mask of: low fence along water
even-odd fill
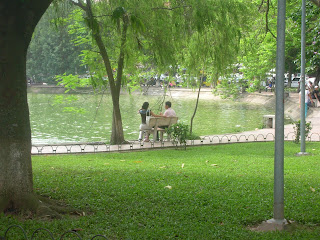
[[[79,153],[90,153],[105,152],[124,151],[128,151],[148,149],[155,149],[173,147],[179,147],[180,145],[175,142],[171,141],[152,141],[148,142],[138,141],[131,141],[128,143],[113,145],[107,144],[102,142],[90,143],[70,143],[51,145],[33,145],[31,152],[36,155],[43,154],[56,154]],[[274,141],[275,139],[274,129],[265,129],[254,133],[250,132],[246,133],[219,135],[204,136],[199,139],[195,140],[187,140],[186,146],[196,146],[218,144],[240,143],[251,142],[259,142]],[[320,133],[312,133],[305,139],[308,141],[320,141]],[[293,141],[295,138],[295,132],[287,132],[284,136],[284,141]]]

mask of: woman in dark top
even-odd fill
[[[146,117],[149,116],[155,116],[157,115],[153,114],[151,110],[148,110],[149,104],[148,102],[144,102],[141,109],[140,108],[139,113],[141,116],[141,121],[140,128],[139,141],[141,141],[143,137],[143,134],[146,133],[146,135],[144,141],[148,142],[149,140],[149,136],[150,132],[146,130],[150,130],[149,126],[146,123]]]

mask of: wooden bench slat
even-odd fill
[[[178,117],[157,117],[147,116],[146,123],[150,128],[152,130],[150,130],[153,134],[153,139],[156,140],[156,135],[158,130],[159,131],[161,132],[161,140],[163,140],[163,132],[167,131],[166,130],[161,128],[160,129],[157,127],[166,126],[170,127],[173,123],[174,124],[178,122]]]

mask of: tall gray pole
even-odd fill
[[[306,42],[305,38],[306,20],[306,1],[302,0],[302,6],[301,27],[301,75],[300,88],[301,92],[300,99],[300,111],[301,109],[300,116],[300,126],[301,146],[299,155],[300,154],[304,155],[306,150],[305,143],[305,124],[306,120],[305,113],[305,84],[305,48]]]
[[[286,7],[286,0],[278,0],[278,7],[277,30],[277,50],[276,73],[276,95],[275,136],[275,145],[274,168],[274,221],[281,224],[281,223],[285,222],[284,217],[284,84],[285,62],[285,29]]]

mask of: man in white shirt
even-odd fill
[[[161,112],[160,115],[156,115],[159,117],[176,117],[176,113],[175,112],[171,107],[171,103],[172,102],[169,101],[165,102],[165,107],[166,111],[162,114]],[[158,127],[164,129],[168,127],[169,126],[160,126]],[[157,140],[159,140],[159,133],[157,130]]]
[[[164,112],[163,116],[168,117],[176,117],[176,113],[175,112],[171,107],[171,103],[172,102],[168,101],[165,103],[165,107],[166,111]]]

